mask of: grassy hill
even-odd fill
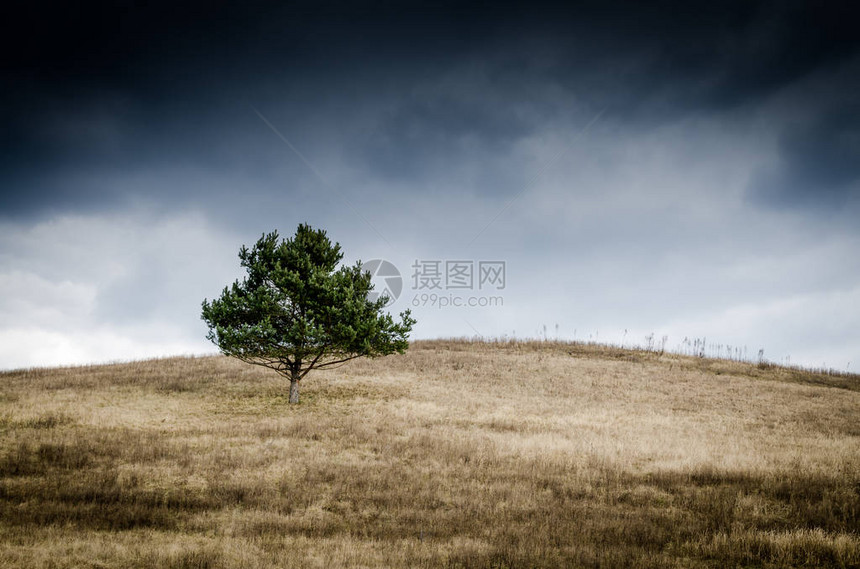
[[[273,373],[221,357],[165,359],[114,365],[18,371],[0,374],[0,567],[164,567],[168,568],[361,567],[860,567],[860,377],[813,374],[784,368],[574,344],[414,342],[407,355],[356,361],[340,369],[312,373],[305,379],[300,406],[288,406],[288,386]]]

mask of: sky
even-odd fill
[[[344,248],[344,262],[387,260],[401,276],[376,274],[377,287],[401,288],[389,311],[411,309],[417,321],[412,338],[460,337],[564,339],[646,346],[649,335],[668,349],[686,351],[695,339],[705,339],[710,355],[743,354],[781,363],[855,371],[860,365],[860,47],[851,2],[512,2],[471,4],[460,2],[117,2],[37,2],[10,3],[0,33],[0,369],[111,361],[215,351],[200,317],[201,303],[241,276],[237,251],[273,229],[289,237],[302,222],[324,230]]]

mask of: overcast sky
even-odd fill
[[[3,17],[0,162],[0,368],[92,362],[211,351],[199,306],[239,276],[238,249],[274,229],[290,236],[301,221],[325,229],[345,250],[345,261],[387,259],[402,273],[402,290],[391,311],[413,308],[416,338],[540,336],[644,344],[646,335],[668,336],[667,349],[684,348],[684,338],[763,353],[773,361],[856,370],[860,364],[860,42],[851,2],[588,2],[557,5],[535,1],[503,4],[298,3],[87,3],[14,2]],[[505,281],[480,278],[482,263],[504,261]],[[473,270],[472,288],[463,286],[464,266]]]

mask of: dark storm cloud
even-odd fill
[[[203,197],[224,198],[202,188],[178,188],[161,180],[148,189],[119,187],[114,178],[186,169],[288,180],[294,185],[312,185],[311,174],[279,144],[249,110],[253,103],[315,156],[335,147],[363,177],[439,187],[464,178],[479,192],[509,195],[521,186],[529,155],[512,155],[517,142],[548,127],[577,129],[603,108],[608,121],[648,127],[686,115],[752,105],[788,84],[858,53],[849,3],[757,2],[702,3],[587,2],[561,5],[540,2],[496,5],[361,3],[148,3],[142,6],[119,3],[21,3],[7,12],[3,37],[2,141],[0,145],[0,216],[122,206],[139,191],[154,200],[172,204],[193,203]],[[817,161],[820,148],[785,142],[786,173]],[[826,139],[833,124],[825,121],[811,134]],[[283,192],[268,182],[257,191]]]
[[[794,2],[740,3],[730,7],[716,2],[704,13],[698,12],[698,6],[687,8],[692,12],[687,33],[674,34],[662,47],[663,55],[654,66],[656,73],[680,77],[687,95],[696,106],[719,108],[746,103],[756,98],[765,96],[818,69],[846,59],[857,52],[859,45],[852,17],[857,10],[848,2]],[[678,94],[680,104],[685,94]]]
[[[511,106],[493,105],[479,99],[445,93],[438,95],[414,95],[394,103],[390,109],[375,118],[375,125],[368,133],[359,133],[351,150],[353,165],[378,178],[405,183],[427,182],[448,187],[468,185],[479,190],[484,187],[491,194],[508,194],[523,186],[525,169],[516,161],[498,159],[510,155],[516,142],[533,133],[537,126]],[[468,173],[462,170],[468,165]]]
[[[238,276],[235,249],[274,227],[289,235],[300,220],[328,229],[354,259],[384,257],[397,264],[407,281],[415,258],[505,259],[510,278],[501,310],[457,312],[422,310],[420,336],[523,332],[559,320],[568,330],[641,328],[640,338],[668,321],[673,343],[692,330],[758,345],[794,326],[798,337],[781,345],[789,351],[810,342],[847,360],[856,354],[857,286],[857,223],[833,223],[807,211],[809,202],[834,206],[856,199],[856,79],[857,47],[850,4],[843,2],[720,2],[444,3],[170,3],[162,2],[19,3],[0,17],[0,299],[0,365],[45,364],[44,337],[67,349],[57,362],[204,350],[198,304]],[[846,346],[831,349],[819,342],[830,319]],[[764,208],[742,203],[745,188]],[[796,206],[789,216],[772,209]],[[404,292],[400,307],[414,306]],[[578,134],[599,115],[586,136]]]
[[[765,204],[787,207],[793,206],[835,208],[860,200],[860,104],[851,101],[828,109],[801,124],[786,127],[779,140],[777,164],[758,173],[751,183],[750,191],[753,199]]]

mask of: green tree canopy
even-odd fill
[[[343,256],[340,244],[331,242],[324,231],[300,224],[293,238],[280,240],[277,231],[263,235],[250,250],[243,246],[238,255],[248,275],[224,289],[219,298],[202,302],[202,318],[209,327],[207,336],[223,353],[246,362],[271,368],[290,379],[290,403],[298,403],[300,382],[310,370],[335,366],[359,357],[374,357],[404,352],[408,347],[408,336],[415,321],[407,310],[401,314],[398,322],[382,310],[388,300],[384,295],[375,301],[368,300],[368,292],[372,290],[371,275],[361,269],[361,263],[337,268]]]

